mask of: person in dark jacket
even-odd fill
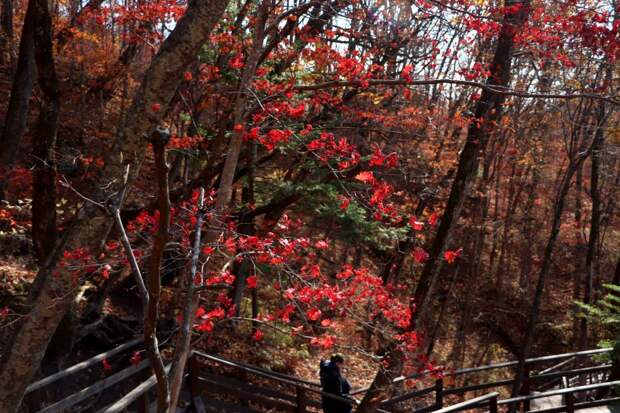
[[[325,360],[320,362],[320,378],[323,391],[341,397],[350,398],[349,393],[351,389],[350,383],[342,376],[341,371],[344,364],[344,358],[340,355],[336,354],[331,357],[329,361]],[[351,413],[353,406],[349,403],[322,395],[322,405],[324,413]]]

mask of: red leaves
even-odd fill
[[[314,321],[316,321],[320,319],[322,314],[321,310],[320,310],[316,308],[310,308],[306,313],[307,316],[309,320]]]
[[[229,272],[226,271],[212,276],[208,278],[207,277],[206,284],[208,285],[212,285],[221,283],[225,284],[232,285],[235,279],[235,276]]]
[[[248,289],[253,289],[257,287],[257,277],[256,275],[252,275],[246,279],[246,285]]]
[[[375,178],[373,172],[371,171],[366,171],[358,173],[355,177],[355,179],[359,181],[364,183],[371,184],[375,182]]]
[[[191,72],[187,71],[185,71],[183,75],[185,81],[191,81],[193,78],[193,76]]]
[[[256,342],[259,342],[263,340],[264,338],[264,333],[260,330],[257,329],[252,336],[252,340]]]
[[[451,264],[455,262],[457,258],[461,255],[462,249],[458,249],[460,250],[452,251],[445,251],[444,256],[445,261]]]
[[[203,320],[196,328],[197,331],[202,332],[209,332],[213,331],[214,325],[214,323],[210,320]]]
[[[260,143],[266,147],[270,151],[274,149],[279,144],[288,142],[290,137],[293,133],[289,130],[271,129],[267,134],[263,136],[258,139]]]
[[[315,243],[315,248],[319,249],[320,250],[325,250],[329,248],[329,244],[325,241],[324,240],[320,240]]]
[[[401,73],[401,77],[408,82],[412,82],[413,80],[412,76],[411,74],[413,70],[413,66],[411,65],[406,65]]]
[[[208,312],[204,308],[200,307],[196,310],[195,318],[201,320],[197,327],[195,327],[197,331],[202,332],[209,332],[213,331],[214,325],[214,321],[222,319],[226,316],[226,312],[222,307],[218,307]]]
[[[235,239],[231,237],[232,238],[227,238],[224,242],[224,246],[228,253],[234,254],[235,253],[237,248],[236,241]]]
[[[109,279],[110,269],[111,271],[111,267],[109,264],[105,264],[107,265],[104,265],[101,271],[101,274],[104,279]]]
[[[416,263],[423,263],[428,260],[429,256],[429,255],[423,248],[419,247],[415,247],[413,251],[413,257]]]
[[[13,218],[11,211],[10,211],[6,209],[0,209],[0,222],[3,221],[7,222],[10,228],[15,226],[16,222]]]
[[[106,357],[102,361],[102,365],[103,369],[106,373],[111,371],[112,369],[112,367]]]
[[[224,309],[220,307],[217,308],[209,312],[204,315],[204,318],[209,319],[220,319],[224,318],[226,314]]]
[[[439,218],[439,217],[437,213],[432,213],[430,217],[429,216],[429,221],[430,225],[435,226]]]
[[[280,314],[280,318],[283,322],[288,323],[290,322],[290,317],[292,314],[296,309],[295,305],[289,303],[281,310]]]
[[[304,103],[300,103],[297,107],[291,108],[289,108],[288,113],[288,115],[292,118],[297,119],[295,118],[300,118],[305,114],[305,110],[306,110]]]
[[[233,69],[240,69],[244,67],[245,66],[244,59],[242,54],[236,54],[230,59],[229,63],[229,67]]]
[[[335,343],[335,337],[327,334],[326,334],[319,337],[313,337],[311,340],[311,345],[320,347],[324,349],[329,349],[333,347]]]
[[[409,220],[409,224],[412,229],[418,231],[420,231],[424,229],[424,223],[417,220],[416,217],[411,217]]]
[[[369,161],[369,166],[384,166],[387,168],[392,168],[398,166],[398,156],[396,153],[392,153],[386,156],[379,147],[376,147],[370,160]]]
[[[319,136],[319,138],[313,140],[307,144],[307,149],[313,152],[317,155],[320,161],[325,164],[329,164],[334,162],[338,162],[338,169],[343,170],[349,168],[357,164],[360,159],[360,155],[357,151],[355,146],[348,143],[347,138],[340,138],[336,140],[335,136],[331,133],[322,132]],[[313,128],[309,125],[306,125],[306,129],[310,126],[310,130]]]
[[[244,126],[241,124],[235,124],[233,128],[234,132],[239,133],[243,132],[244,130]]]
[[[134,351],[131,358],[130,359],[130,363],[135,366],[139,364],[142,360],[142,359],[141,355],[139,351]]]
[[[195,318],[200,318],[204,315],[206,314],[206,310],[202,307],[200,307],[196,310],[195,314]]]
[[[337,67],[337,72],[342,76],[350,80],[352,80],[363,71],[364,67],[358,60],[351,58],[340,58]]]
[[[259,139],[260,129],[259,127],[255,127],[251,129],[249,130],[251,131],[243,133],[243,140],[246,141],[254,141]]]
[[[410,352],[414,352],[418,349],[419,343],[419,338],[416,332],[405,332],[405,333],[397,335],[395,339],[399,340],[406,350]]]

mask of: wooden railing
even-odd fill
[[[259,413],[256,408],[272,409],[269,411],[278,411],[296,413],[304,413],[312,411],[321,411],[321,397],[329,398],[354,405],[358,403],[355,399],[341,397],[322,391],[319,383],[301,379],[205,353],[198,351],[194,351],[189,361],[189,386],[193,402],[198,411],[202,413],[208,408],[213,408],[228,412]],[[235,370],[229,375],[217,374],[214,370],[223,367]],[[389,413],[386,409],[380,408],[379,413]],[[214,366],[208,366],[204,362],[212,362]],[[250,380],[250,376],[255,376],[256,380]]]
[[[561,412],[572,413],[577,409],[587,408],[611,404],[620,401],[620,397],[612,397],[603,399],[578,402],[575,396],[576,393],[589,392],[596,390],[620,385],[620,380],[608,382],[599,383],[581,386],[557,389],[544,392],[505,399],[498,401],[498,405],[517,405],[524,402],[547,397],[562,395],[564,400],[564,405],[552,408],[530,411],[538,413],[557,413]]]
[[[383,402],[379,412],[388,413],[394,410],[421,413],[437,412],[444,413],[483,408],[495,413],[498,405],[514,408],[523,407],[524,412],[530,411],[530,402],[539,398],[562,395],[563,406],[542,410],[536,413],[573,413],[576,409],[597,406],[619,401],[618,396],[600,400],[580,400],[577,396],[620,384],[620,382],[592,383],[571,388],[571,378],[596,377],[599,382],[610,369],[611,365],[585,365],[580,362],[595,355],[605,353],[611,349],[601,349],[526,359],[526,376],[520,396],[499,400],[500,390],[513,385],[514,378],[472,384],[464,383],[458,387],[452,379],[452,386],[445,387],[446,379],[457,377],[468,377],[479,373],[511,368],[517,365],[514,361],[470,368],[444,373],[444,379],[435,379],[432,385],[406,392]],[[211,409],[234,412],[253,413],[265,410],[299,413],[320,411],[321,398],[331,398],[355,405],[358,400],[339,397],[322,391],[319,382],[306,380],[194,350],[188,363],[188,387],[195,409],[201,413]],[[93,400],[107,389],[131,379],[133,389],[115,401],[99,409],[96,413],[119,413],[126,410],[145,412],[149,411],[149,393],[156,384],[155,377],[151,375],[148,361],[142,361],[110,375],[60,400],[50,402],[38,413],[55,413],[74,411],[76,407]],[[51,385],[58,387],[63,380],[134,348],[141,344],[141,339],[135,339],[31,384],[27,390],[27,396],[31,397]],[[397,379],[396,383],[409,378],[415,378],[422,382],[431,378],[430,372],[424,372]],[[464,402],[445,406],[455,396],[464,398],[471,393],[474,397]],[[498,390],[478,397],[474,393],[490,389]],[[365,388],[352,393],[357,396],[364,394]],[[563,388],[547,390],[561,383]],[[550,362],[557,362],[551,366],[540,366]],[[534,388],[543,392],[531,394]]]
[[[81,377],[75,377],[90,368],[103,369],[102,361],[111,359],[137,347],[143,340],[139,338],[127,342],[107,351],[90,358],[44,378],[28,386],[22,411],[36,411],[40,413],[60,413],[78,411],[79,406],[86,404],[96,404],[91,400],[96,399],[113,386],[121,385],[131,379],[135,383],[151,373],[148,369],[150,365],[147,360],[131,365],[81,389],[58,400],[46,400],[48,397],[41,397],[48,387],[54,386],[54,390],[63,389],[66,385],[66,380],[78,381],[86,381]],[[123,409],[131,407],[132,411],[148,412],[149,402],[147,391],[150,389],[145,389],[127,404],[123,405]],[[104,408],[98,412],[113,413],[123,410],[111,410]]]
[[[488,406],[489,412],[492,413],[497,413],[498,409],[498,399],[499,393],[493,392],[485,395],[481,396],[459,403],[434,411],[434,413],[454,413],[467,410],[473,409],[477,409],[482,408]]]
[[[383,406],[392,407],[399,403],[415,399],[426,398],[431,404],[425,407],[414,410],[418,413],[423,413],[441,408],[446,402],[440,399],[450,396],[457,396],[464,398],[470,394],[485,390],[507,391],[514,385],[514,378],[511,369],[517,365],[517,360],[489,365],[462,369],[450,372],[446,371],[441,372],[445,380],[440,381],[436,380],[433,385],[415,389],[384,402]],[[563,377],[583,377],[604,374],[611,370],[611,365],[606,364],[582,367],[578,364],[592,357],[609,352],[610,348],[560,354],[526,359],[526,366],[525,377],[519,395],[529,395],[533,389],[543,391],[558,385]],[[509,378],[479,383],[456,385],[456,379],[465,380],[484,372],[488,373],[502,370],[506,370],[506,374]],[[432,371],[425,371],[404,377],[396,378],[395,384],[408,379],[414,379],[422,383],[427,379],[432,377]],[[525,411],[529,410],[530,398],[521,399]],[[362,393],[368,389],[364,388],[353,392],[353,394]],[[547,363],[561,361],[551,366],[543,366]],[[444,385],[449,381],[454,383],[450,388]],[[567,370],[560,370],[563,368],[570,368]],[[429,400],[430,395],[435,398]]]

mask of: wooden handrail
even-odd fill
[[[492,392],[485,395],[481,396],[459,403],[434,411],[433,413],[449,413],[464,410],[469,407],[473,407],[482,403],[498,397],[499,393],[497,392]]]
[[[222,357],[204,353],[197,351],[193,351],[196,355],[222,364],[238,368],[245,371],[305,390],[323,395],[329,398],[339,399],[341,398],[312,387],[318,387],[319,383],[304,380],[226,359]],[[551,368],[544,370],[542,374],[532,375],[531,380],[557,377],[563,374],[576,374],[596,370],[603,370],[610,367],[605,365],[580,369],[575,369],[565,372],[549,372],[579,357],[584,357],[609,352],[612,348],[606,348],[576,352],[537,357],[526,359],[526,364],[563,359],[569,359]],[[489,365],[457,370],[446,375],[454,376],[515,366],[519,361],[511,361]],[[479,389],[503,386],[511,384],[514,380],[505,380],[493,383],[486,383],[460,388],[446,390],[446,394],[456,394],[458,389],[461,393],[468,391],[469,387]],[[408,393],[386,401],[391,405],[396,400],[400,401],[435,391],[436,385]],[[498,405],[520,401],[526,401],[538,397],[521,396],[515,398],[498,401]],[[406,377],[401,377],[394,380],[395,383],[409,378],[421,377],[431,372],[427,371]],[[369,388],[363,388],[350,393],[354,395],[364,393]],[[573,388],[577,391],[587,390],[591,388]],[[598,387],[607,387],[606,382]],[[343,397],[342,401],[349,401]]]
[[[235,361],[219,356],[202,352],[194,349],[193,354],[198,356],[221,364],[226,365],[257,374],[258,375],[278,381],[287,382],[287,384],[294,382],[301,383],[310,386],[320,387],[320,383],[306,380],[280,373],[258,367]]]
[[[529,377],[530,382],[537,382],[546,379],[558,378],[564,376],[576,376],[581,374],[600,371],[604,371],[610,369],[612,365],[606,364],[597,366],[549,373],[533,375]],[[511,385],[514,383],[514,379],[506,379],[493,382],[488,382],[482,383],[447,389],[445,393],[450,395],[455,394],[459,394],[473,391],[486,389],[496,387],[502,387]],[[431,391],[435,386],[431,386],[417,391],[427,390]]]
[[[581,402],[574,402],[574,409],[577,410],[606,405],[614,404],[620,401],[620,397],[613,397],[605,399]],[[561,406],[548,408],[535,410],[531,410],[525,413],[566,413],[566,405]]]
[[[287,385],[328,398],[348,403],[354,405],[360,403],[355,399],[338,396],[331,393],[325,392],[318,388],[316,383],[307,381],[278,373],[276,374],[268,370],[236,362],[217,356],[212,355],[195,350],[191,354],[204,358],[229,366],[238,368],[244,371],[252,373],[263,377],[268,378]],[[376,410],[381,413],[390,413],[381,409]]]
[[[381,404],[385,407],[408,400],[412,398],[422,396],[433,392],[434,391],[438,390],[439,383],[437,383],[430,387],[424,388],[419,390],[415,390],[396,397],[390,399]]]
[[[500,400],[499,399],[498,404],[508,404],[513,403],[545,397],[557,395],[563,395],[568,393],[572,393],[584,391],[613,386],[616,385],[620,385],[620,380],[616,380],[618,381],[607,382],[567,388],[553,390],[536,394],[521,396]]]
[[[525,360],[526,365],[538,362],[551,361],[566,358],[588,356],[610,352],[613,348],[609,347],[609,348],[598,349],[582,351],[578,352],[566,353],[530,358]],[[461,369],[450,372],[449,371],[443,372],[444,376],[454,376],[479,372],[482,371],[491,370],[516,366],[518,363],[517,359],[512,361],[504,362],[495,364]],[[402,376],[395,379],[395,382],[422,377],[436,372],[438,370],[427,370],[407,376]]]
[[[120,399],[113,403],[97,411],[96,413],[119,413],[130,406],[130,405],[145,393],[151,389],[155,385],[157,380],[155,375],[153,374],[146,380],[138,385],[128,393]],[[171,364],[168,364],[165,368],[166,373],[168,373],[171,367]]]
[[[101,362],[105,359],[131,348],[142,342],[142,338],[138,338],[120,345],[115,348],[103,353],[101,353],[91,358],[76,364],[42,379],[29,385],[26,390],[26,394],[48,385],[54,382]]]
[[[543,370],[539,371],[538,374],[542,374],[549,373],[562,367],[573,362],[577,358],[573,357],[571,357],[555,365]]]
[[[70,407],[92,396],[101,392],[107,388],[118,383],[127,378],[147,368],[150,364],[148,360],[145,360],[134,366],[131,366],[99,381],[94,384],[87,387],[39,411],[39,413],[58,413],[66,411]]]
[[[610,352],[613,348],[609,347],[609,348],[598,349],[569,353],[565,353],[553,355],[530,358],[525,360],[526,365],[538,362],[567,358],[583,357]],[[512,361],[483,366],[459,369],[452,372],[443,372],[444,377],[450,376],[455,377],[461,375],[475,373],[483,371],[512,367],[517,365],[518,361],[514,360]],[[437,371],[438,370],[426,370],[421,372],[406,376],[401,376],[393,380],[393,383],[398,383],[410,379],[414,379],[423,377]],[[366,392],[369,388],[365,387],[352,392],[353,395]]]

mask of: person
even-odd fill
[[[322,388],[325,393],[329,393],[341,397],[350,398],[349,393],[351,389],[351,385],[342,375],[342,369],[344,365],[344,356],[337,354],[333,354],[329,360],[322,360],[320,363],[320,379]],[[342,400],[338,400],[324,395],[322,397],[322,406],[324,413],[352,413],[352,404]]]

